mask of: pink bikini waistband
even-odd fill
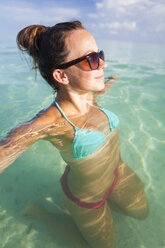
[[[114,172],[115,176],[114,180],[111,186],[107,191],[104,196],[102,200],[97,202],[91,203],[85,202],[80,199],[79,199],[72,194],[68,187],[67,182],[67,174],[69,173],[70,169],[69,165],[68,167],[67,165],[63,175],[62,176],[60,180],[62,187],[62,188],[64,192],[68,197],[71,200],[76,204],[81,207],[86,208],[93,209],[97,209],[102,207],[110,193],[112,193],[113,189],[114,189],[115,185],[117,182],[119,176],[118,173],[118,168],[116,168]]]

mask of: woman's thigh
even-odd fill
[[[133,170],[123,162],[119,165],[119,166],[118,170],[119,176],[118,180],[113,190],[113,191],[108,198],[108,202],[110,206],[111,207],[115,210],[119,211],[123,213],[138,219],[144,219],[148,214],[148,204],[146,196],[143,185],[141,181]]]
[[[116,234],[114,225],[113,220],[110,209],[107,203],[107,201],[101,208],[97,209],[91,209],[83,208],[78,206],[73,202],[65,196],[64,197],[64,201],[65,205],[69,211],[74,221],[85,239],[92,248],[115,248],[116,246]]]

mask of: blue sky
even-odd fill
[[[58,22],[71,20],[74,19],[78,19],[82,21],[87,29],[94,35],[96,39],[106,39],[127,41],[161,43],[165,43],[165,0],[60,0],[52,0],[48,1],[40,0],[23,0],[25,1],[0,0],[0,39],[14,39],[19,31],[26,26],[33,24],[53,25]]]

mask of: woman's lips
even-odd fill
[[[97,77],[94,78],[98,79],[104,79],[104,74],[101,75]]]

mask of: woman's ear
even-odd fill
[[[65,85],[69,83],[68,77],[67,76],[64,72],[63,70],[59,69],[55,69],[53,72],[53,78],[58,82]]]

